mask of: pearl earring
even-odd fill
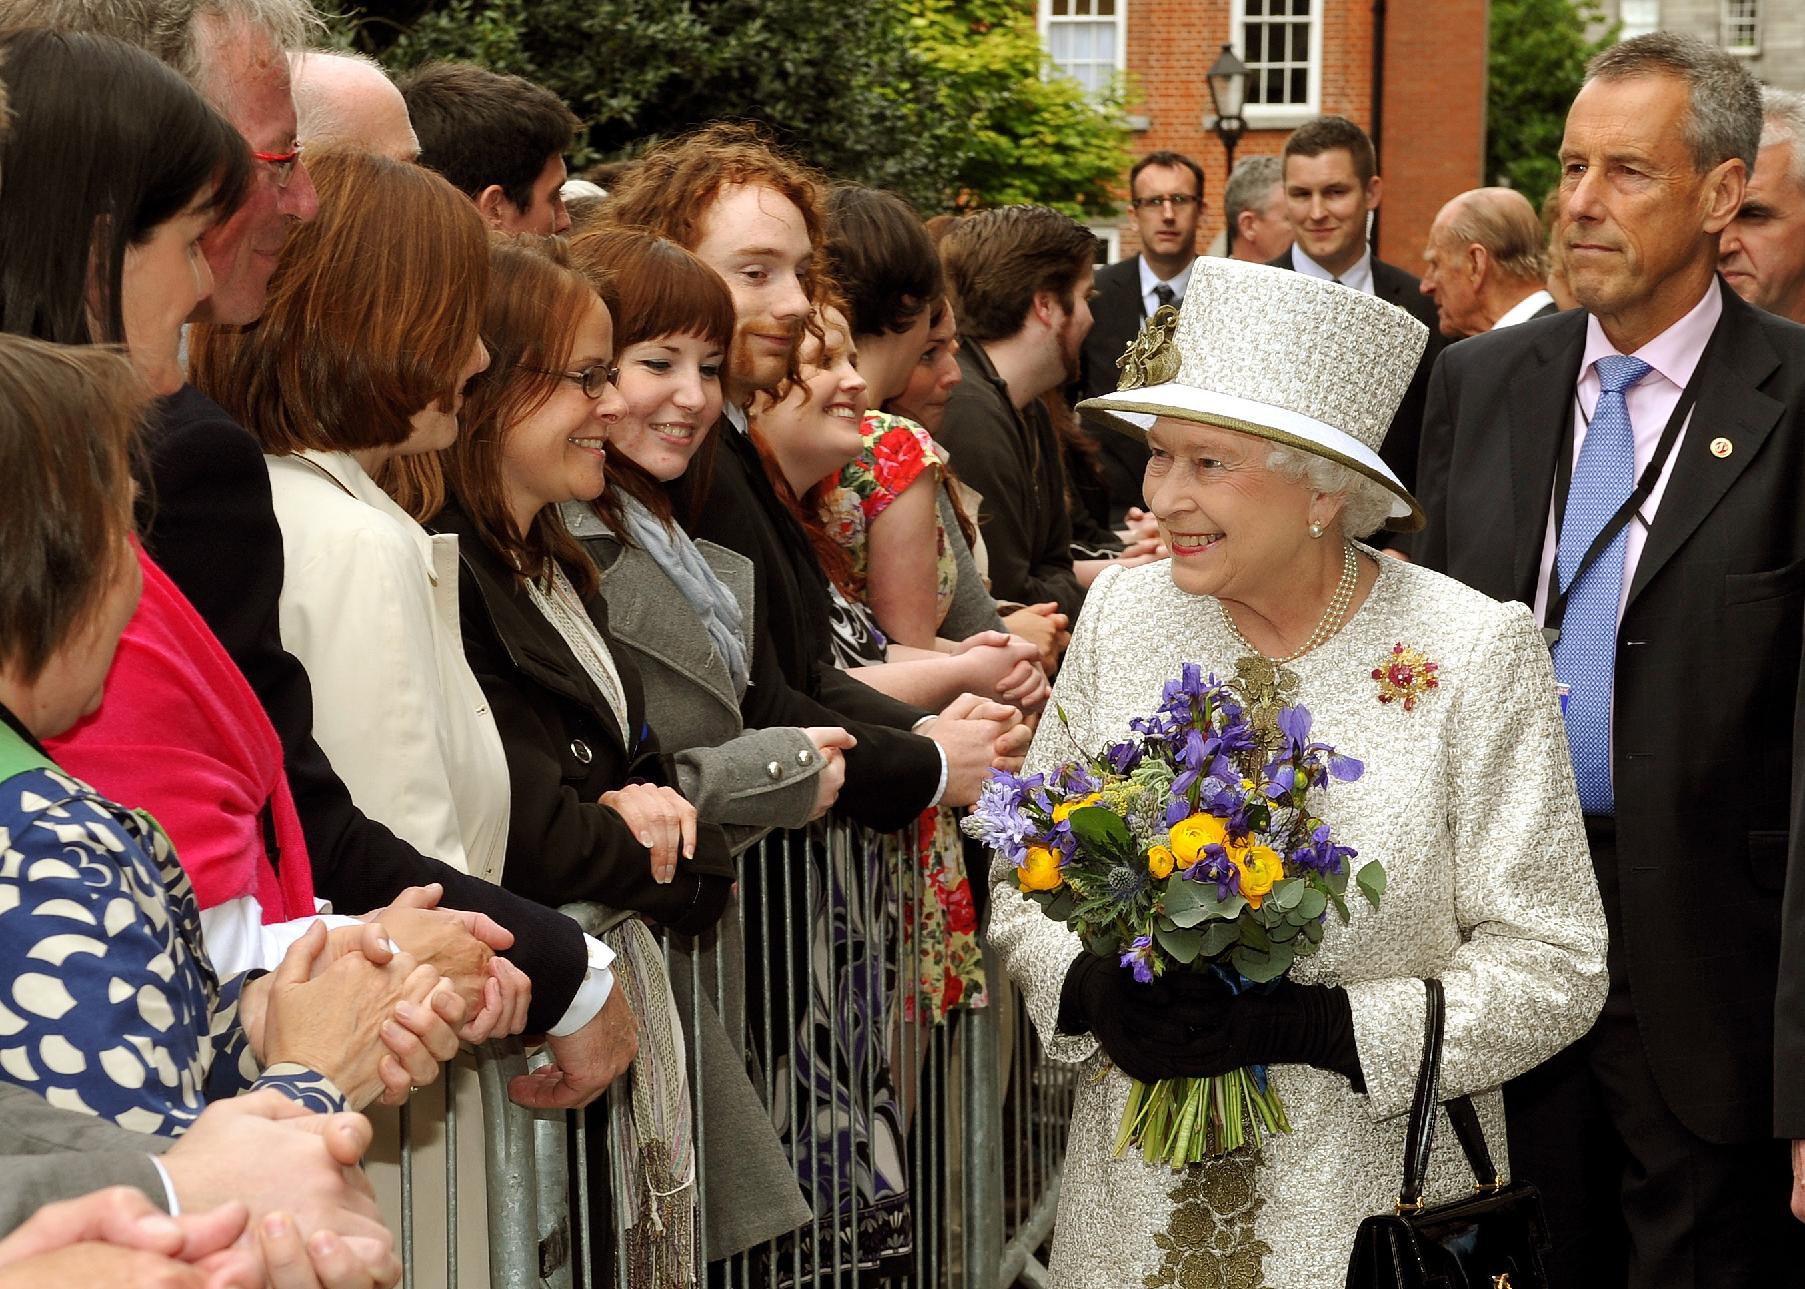
[[[1316,522],[1309,523],[1308,530],[1311,537],[1319,539],[1323,536],[1325,530],[1323,525]]]

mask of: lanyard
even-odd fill
[[[1654,452],[1634,488],[1591,542],[1564,588],[1559,582],[1559,540],[1572,473],[1572,451],[1569,445],[1557,457],[1554,493],[1556,557],[1548,577],[1543,634],[1551,650],[1559,639],[1571,590],[1626,526],[1652,492],[1686,422],[1697,401],[1699,376],[1709,359],[1712,346],[1709,342],[1692,376],[1670,415]]]

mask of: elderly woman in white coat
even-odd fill
[[[1083,1064],[1054,1238],[1050,1282],[1064,1289],[1214,1285],[1303,1289],[1343,1283],[1357,1224],[1397,1200],[1407,1115],[1423,1045],[1427,977],[1442,980],[1447,999],[1442,1095],[1472,1094],[1496,1158],[1505,1144],[1498,1086],[1583,1035],[1603,1002],[1605,928],[1582,828],[1548,650],[1526,607],[1500,604],[1434,573],[1378,556],[1355,540],[1382,525],[1416,527],[1421,511],[1376,453],[1427,333],[1405,313],[1347,288],[1240,262],[1200,259],[1184,311],[1160,310],[1128,356],[1121,390],[1086,403],[1149,443],[1145,493],[1171,561],[1102,575],[1090,593],[1055,691],[1079,747],[1096,753],[1158,707],[1163,686],[1188,662],[1243,685],[1253,705],[1302,703],[1314,716],[1313,736],[1366,764],[1358,781],[1336,784],[1320,808],[1339,842],[1384,865],[1389,882],[1379,909],[1355,900],[1351,925],[1328,921],[1321,948],[1273,990],[1232,994],[1209,976],[1172,972],[1145,986],[1023,899],[1005,860],[995,866],[991,940],[1029,1005],[1051,1058]],[[1293,1131],[1178,1172],[1113,1149],[1131,1078],[1221,1074],[1251,1064],[1268,1065]],[[1473,1179],[1444,1120],[1428,1174],[1429,1203],[1469,1192]],[[1027,768],[1045,769],[1074,755],[1063,730],[1043,723]]]

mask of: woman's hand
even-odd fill
[[[357,1109],[380,1097],[385,1104],[400,1104],[414,1088],[434,1081],[441,1063],[457,1053],[458,1038],[454,1029],[467,1015],[463,1001],[433,967],[419,964],[405,952],[385,952],[379,943],[370,945],[372,953],[344,953],[315,975],[315,962],[326,952],[327,936],[323,924],[317,924],[289,950],[274,973],[247,986],[246,994],[263,985],[261,1036],[246,1023],[256,1054],[265,1066],[292,1062],[329,1077]],[[377,941],[385,940],[380,926],[367,927]]]
[[[1039,652],[1032,642],[999,632],[986,632],[962,642],[963,648],[959,655],[963,687],[966,692],[977,693],[1017,707],[1032,706],[1031,700],[1037,697],[1044,701],[1046,685],[1044,674],[1038,666]]]
[[[1059,611],[1055,602],[1046,602],[1019,609],[1004,617],[1004,623],[1012,635],[1032,642],[1039,652],[1041,665],[1047,676],[1056,675],[1060,658],[1070,639],[1067,616]]]
[[[1147,539],[1158,539],[1159,531],[1157,518],[1139,507],[1129,507],[1124,518],[1124,527],[1116,532],[1125,547]]]
[[[639,843],[651,852],[652,874],[658,883],[667,884],[674,879],[680,852],[683,858],[693,857],[697,833],[697,813],[694,806],[674,789],[650,784],[635,784],[602,794],[598,801],[621,816]]]
[[[838,727],[806,727],[803,731],[813,743],[823,763],[816,777],[816,798],[809,817],[811,821],[822,817],[834,804],[844,783],[845,765],[842,753],[856,746],[857,739],[845,729]]]

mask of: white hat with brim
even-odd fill
[[[1393,496],[1385,527],[1399,531],[1418,530],[1425,520],[1419,504],[1376,451],[1405,393],[1428,337],[1427,328],[1403,310],[1346,287],[1286,270],[1222,259],[1199,259],[1195,266],[1182,310],[1160,309],[1123,357],[1123,389],[1080,402],[1078,410],[1142,442],[1157,418],[1168,417],[1245,433],[1333,461],[1382,486]]]

